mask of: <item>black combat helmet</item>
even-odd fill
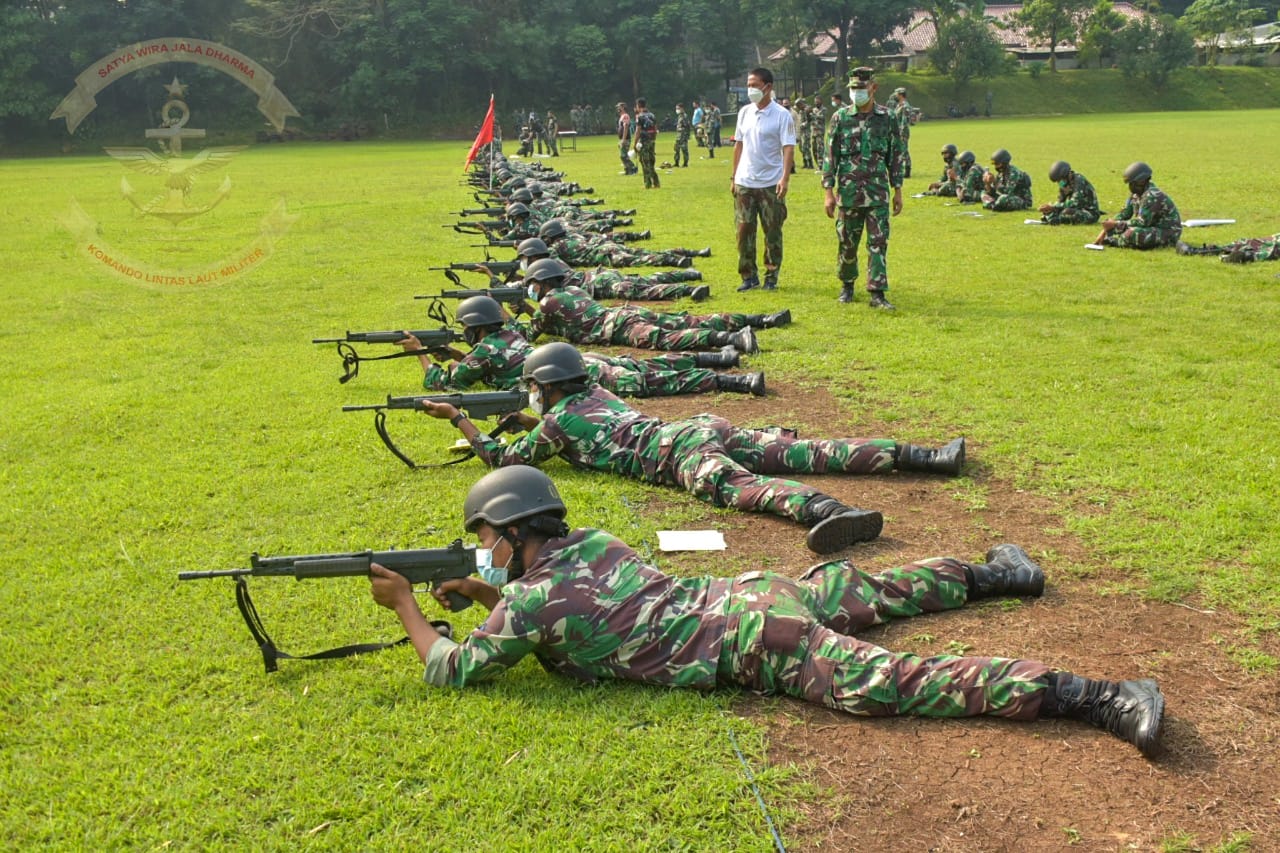
[[[477,295],[466,299],[459,303],[455,312],[456,319],[467,327],[474,327],[505,323],[500,304],[490,296],[484,295]]]
[[[538,237],[530,237],[520,242],[517,248],[517,256],[521,258],[530,258],[538,256],[546,256],[550,255],[550,250],[544,241]]]
[[[508,199],[512,202],[518,202],[528,204],[532,202],[534,197],[532,191],[527,187],[523,187],[514,191]]]
[[[505,215],[509,218],[514,218],[522,216],[527,216],[530,212],[529,208],[524,203],[516,202],[508,205],[505,210]]]
[[[1072,171],[1069,162],[1059,160],[1055,162],[1051,167],[1049,171],[1049,180],[1056,182],[1060,182],[1066,180]]]
[[[975,163],[976,159],[975,154],[971,151],[966,150],[958,155],[957,162],[962,165],[971,165]]]
[[[1127,167],[1123,174],[1123,178],[1126,183],[1137,183],[1150,180],[1153,174],[1151,167],[1147,163],[1140,161],[1136,161]]]
[[[539,260],[530,265],[525,275],[525,282],[545,282],[557,279],[562,279],[571,272],[570,268],[557,258],[548,257]]]
[[[553,218],[544,223],[539,230],[539,236],[545,241],[553,241],[566,235],[567,231],[563,220],[559,218]]]
[[[942,146],[941,153],[944,157],[949,154],[954,158],[958,153],[958,149],[956,145],[951,143]]]
[[[991,163],[998,165],[1008,165],[1011,161],[1011,153],[1006,149],[1001,148],[995,151],[991,156]]]
[[[524,381],[547,385],[588,377],[587,371],[581,354],[572,344],[561,342],[553,342],[535,348],[525,360],[522,374]]]
[[[463,505],[464,525],[467,531],[474,532],[482,522],[495,527],[506,527],[525,519],[547,514],[563,519],[568,511],[550,478],[534,466],[517,465],[495,469],[476,482],[468,492]]]
[[[542,198],[544,191],[542,183],[537,181],[532,181],[527,184],[527,188],[534,198]]]

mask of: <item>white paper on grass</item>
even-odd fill
[[[660,551],[684,551],[725,550],[727,546],[722,533],[717,530],[686,530],[682,531],[658,530],[659,546]]]
[[[1032,225],[1039,225],[1043,224],[1041,219],[1025,219],[1023,224]]]
[[[1235,224],[1236,219],[1191,219],[1186,220],[1182,223],[1184,227],[1199,227],[1229,224]]]
[[[1099,244],[1089,243],[1091,244],[1085,244],[1084,248],[1091,250],[1098,251],[1104,251],[1106,246]]]

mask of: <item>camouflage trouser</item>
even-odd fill
[[[811,152],[812,147],[810,130],[807,127],[798,134],[797,146],[802,156],[802,162],[803,168],[808,169],[814,168],[813,160]]]
[[[703,329],[721,332],[738,330],[749,326],[749,315],[738,313],[721,313],[702,315],[694,315],[682,312],[657,312],[637,306],[630,306],[625,309],[643,321],[665,330]]]
[[[1032,203],[1028,200],[1011,194],[1004,193],[996,195],[992,201],[983,204],[984,208],[1000,212],[1015,211],[1030,208]]]
[[[756,244],[757,218],[765,239],[763,258],[766,274],[775,272],[779,269],[783,259],[783,224],[788,216],[785,200],[778,198],[776,186],[761,188],[748,188],[737,186],[735,190],[735,221],[737,232],[738,264],[739,275],[744,279],[757,276]]]
[[[924,194],[928,196],[953,197],[957,195],[955,183],[949,180],[941,181],[937,189],[933,190],[926,190]]]
[[[660,181],[656,169],[656,149],[653,142],[647,141],[637,150],[637,154],[643,174],[645,188],[656,188],[660,186]]]
[[[1103,239],[1103,245],[1116,247],[1142,249],[1149,249],[1165,247],[1174,245],[1180,237],[1181,228],[1173,229],[1141,227],[1130,227],[1125,223],[1121,223]]]
[[[706,328],[666,329],[647,322],[639,316],[631,316],[616,325],[608,341],[590,340],[575,340],[574,343],[606,343],[645,349],[672,351],[690,350],[703,351],[719,349],[722,332]]]
[[[691,354],[683,354],[643,359],[628,357],[608,357],[593,353],[583,353],[589,375],[593,381],[620,397],[660,397],[711,392],[717,389],[717,375],[714,371],[696,366],[696,357]]]
[[[661,481],[681,486],[700,499],[721,506],[782,516],[806,524],[810,521],[802,511],[806,502],[821,493],[807,485],[769,475],[791,473],[834,473],[873,474],[892,470],[894,441],[886,439],[841,439],[805,441],[768,431],[735,428],[727,420],[711,415],[701,415],[665,426],[671,431],[659,444],[667,454],[660,473]]]
[[[677,133],[675,141],[674,152],[674,166],[681,167],[683,158],[683,165],[687,167],[689,160],[689,151],[688,146],[689,134],[688,131]]]
[[[910,178],[911,174],[912,164],[911,155],[908,147],[904,147],[902,156],[903,176],[905,178]]]
[[[1046,224],[1052,225],[1069,224],[1089,224],[1097,222],[1100,217],[1100,213],[1076,208],[1065,207],[1063,208],[1056,208],[1047,213],[1042,215],[1042,221]]]
[[[1252,261],[1280,260],[1280,234],[1267,238],[1249,238],[1238,240],[1224,246],[1219,247],[1219,251],[1223,253],[1241,252],[1246,259]]]
[[[815,566],[798,581],[766,573],[749,573],[734,580],[728,607],[729,620],[718,668],[719,681],[768,693],[781,693],[853,714],[875,716],[906,714],[947,717],[987,714],[1023,721],[1038,718],[1050,668],[1037,662],[1013,659],[943,655],[927,657],[889,651],[851,636],[852,631],[898,618],[957,608],[966,602],[965,564],[950,558],[933,558],[875,575],[861,573],[844,560]]]
[[[825,143],[823,131],[813,133],[811,143],[811,155],[816,168],[820,168],[825,155]]]
[[[621,268],[643,266],[680,266],[684,263],[683,256],[670,252],[660,252],[645,250],[631,250],[613,241],[602,246],[594,252],[589,260],[589,264]]]
[[[838,239],[838,260],[837,277],[843,284],[855,285],[858,277],[858,252],[865,226],[867,237],[868,263],[867,290],[871,292],[888,290],[887,269],[887,245],[890,228],[889,210],[887,206],[862,208],[839,208],[836,223],[836,232]]]
[[[651,276],[634,276],[622,275],[611,270],[603,273],[589,283],[586,288],[594,299],[620,299],[650,301],[662,301],[676,299],[689,294],[691,288],[684,281],[695,280],[681,271],[664,272]]]
[[[628,155],[630,146],[629,141],[620,141],[619,144],[620,159],[626,174],[633,174],[637,171],[637,168]]]

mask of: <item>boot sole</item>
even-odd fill
[[[808,548],[818,554],[826,554],[834,552],[856,543],[874,540],[879,536],[883,526],[883,517],[879,511],[857,511],[827,518],[811,528],[806,538]]]
[[[1019,589],[1008,594],[1013,595],[1028,595],[1039,597],[1043,595],[1045,579],[1042,568],[1030,558],[1028,553],[1017,544],[1007,543],[991,547],[984,558],[988,564],[996,562],[1014,567],[1015,574],[1027,573],[1025,584],[1019,582]]]
[[[1160,737],[1165,703],[1163,695],[1159,690],[1157,682],[1152,679],[1142,679],[1134,682],[1140,690],[1139,705],[1149,705],[1150,714],[1144,716],[1144,724],[1137,727],[1130,740],[1144,756],[1152,757],[1159,752]]]

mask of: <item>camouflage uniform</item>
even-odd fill
[[[674,166],[678,167],[682,166],[687,167],[689,162],[689,154],[688,143],[692,128],[692,123],[684,111],[677,112],[675,131]],[[681,161],[683,155],[683,165]]]
[[[1149,184],[1146,190],[1139,196],[1131,195],[1125,206],[1116,219],[1120,224],[1103,239],[1103,245],[1128,248],[1147,249],[1171,246],[1177,242],[1182,232],[1182,226],[1179,212],[1171,198],[1153,184]]]
[[[825,153],[827,116],[827,110],[820,105],[815,105],[810,112],[810,139],[811,149],[810,153],[811,161],[819,168],[824,159]]]
[[[433,364],[425,371],[423,387],[430,391],[464,391],[477,384],[483,384],[501,390],[510,390],[516,387],[521,379],[524,362],[532,348],[527,340],[522,327],[513,322],[497,332],[491,333],[476,343],[463,359],[449,366]]]
[[[658,132],[657,122],[652,112],[645,109],[637,112],[634,119],[635,127],[635,146],[643,175],[644,184],[645,188],[660,188],[660,180],[656,170],[656,140]]]
[[[613,269],[600,267],[594,270],[575,272],[566,278],[566,283],[584,289],[593,299],[615,299],[649,301],[666,301],[688,296],[693,288],[684,282],[702,279],[700,274],[690,275],[690,271],[679,270],[662,272],[649,276],[627,275]]]
[[[910,113],[911,108],[904,95],[900,100],[896,100],[890,110],[898,121],[902,143],[903,177],[911,178],[912,164],[909,146],[909,142],[911,131]]]
[[[1018,720],[1036,719],[1048,683],[1049,667],[1033,661],[1001,658],[898,654],[852,636],[855,631],[895,619],[959,608],[967,601],[966,564],[951,558],[932,558],[873,575],[862,573],[845,560],[819,564],[798,580],[768,572],[752,572],[733,578],[674,578],[643,562],[631,547],[604,531],[579,528],[565,537],[550,540],[521,577],[502,586],[502,597],[486,620],[460,643],[441,638],[432,645],[424,660],[424,679],[433,685],[461,687],[496,676],[531,653],[548,669],[586,682],[611,679],[708,690],[725,685],[790,696],[861,716],[913,715],[951,717],[986,714]]]
[[[676,353],[644,359],[627,356],[607,356],[589,352],[582,354],[590,381],[620,397],[646,398],[706,393],[718,390],[717,373],[710,369],[698,367],[696,355],[686,353]]]
[[[683,487],[701,500],[719,506],[782,516],[810,526],[812,521],[804,506],[822,493],[799,482],[767,475],[799,473],[838,473],[861,474],[889,473],[894,465],[895,441],[887,439],[800,440],[779,431],[738,429],[722,418],[707,414],[669,423],[637,412],[608,391],[597,387],[565,397],[552,406],[533,430],[504,446],[482,433],[469,442],[478,457],[489,466],[538,465],[558,455],[579,468],[604,471],[655,484]]]
[[[975,162],[966,169],[962,169],[957,172],[958,185],[956,196],[961,203],[972,203],[981,202],[984,189],[984,177],[987,171]]]
[[[625,345],[643,349],[676,350],[704,350],[716,348],[722,332],[738,330],[748,325],[745,314],[686,315],[658,313],[632,305],[606,307],[595,301],[582,288],[567,286],[551,292],[540,300],[532,325],[533,338],[546,334],[563,338],[573,343]]]
[[[983,203],[984,208],[996,211],[1015,211],[1032,207],[1032,182],[1029,175],[1010,163],[1005,172],[993,171],[996,176],[989,193],[994,196],[993,201]]]
[[[1242,262],[1276,260],[1280,259],[1280,232],[1266,238],[1249,238],[1238,240],[1218,248],[1224,254],[1232,255],[1238,253]]]
[[[688,267],[689,263],[685,256],[669,251],[661,252],[627,248],[615,241],[602,236],[590,236],[582,234],[569,234],[552,242],[549,247],[553,255],[572,267],[604,266],[618,268],[641,266],[667,266]]]
[[[823,161],[822,185],[835,191],[838,207],[836,230],[839,243],[837,276],[843,284],[853,286],[858,278],[858,251],[864,227],[867,233],[868,264],[867,291],[882,292],[888,289],[886,256],[889,233],[891,189],[900,189],[902,185],[902,146],[898,123],[885,107],[874,103],[868,113],[862,113],[852,106],[841,109],[834,115],[827,131],[827,156]]]
[[[923,194],[927,196],[952,197],[957,197],[957,184],[959,180],[959,165],[954,158],[949,162],[944,159],[944,166],[938,182],[939,186],[935,189],[926,189]],[[957,169],[957,180],[952,180],[950,174],[952,168]]]
[[[796,108],[797,142],[802,158],[802,168],[807,169],[813,169],[812,148],[812,112],[806,104]]]
[[[1088,224],[1097,222],[1101,214],[1098,200],[1094,188],[1085,176],[1072,172],[1070,181],[1059,183],[1059,199],[1050,212],[1042,215],[1042,221],[1048,225],[1071,224]]]

